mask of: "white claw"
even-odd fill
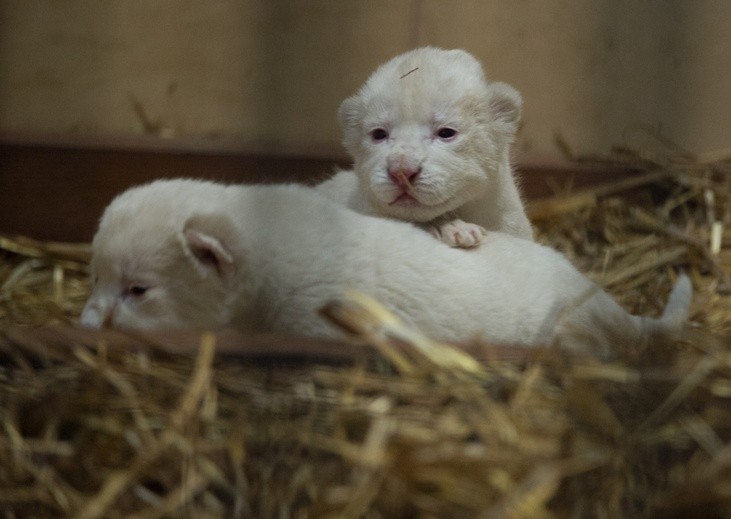
[[[465,222],[459,219],[456,219],[440,225],[432,232],[438,237],[445,243],[452,247],[459,248],[470,248],[477,247],[485,241],[487,234],[487,230],[481,226],[474,224]]]

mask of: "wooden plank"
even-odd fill
[[[113,197],[128,187],[158,178],[190,177],[229,182],[258,183],[289,182],[314,183],[328,177],[336,166],[348,166],[341,156],[330,159],[311,156],[253,155],[242,152],[191,149],[178,147],[136,149],[120,147],[33,144],[0,140],[0,233],[8,236],[23,235],[43,241],[85,242],[90,240],[102,211]],[[576,189],[622,178],[629,172],[625,169],[603,165],[599,167],[592,165],[543,166],[533,164],[518,168],[522,192],[527,200],[550,197],[554,194],[551,185]]]
[[[0,326],[0,350],[17,347],[38,357],[61,361],[74,356],[74,349],[79,347],[105,351],[103,355],[116,355],[122,352],[137,352],[160,356],[195,356],[201,343],[203,332],[179,330],[142,332],[126,332],[112,329],[92,330],[61,325],[48,325],[35,328],[14,325]],[[213,333],[217,355],[267,363],[280,361],[313,362],[324,364],[349,364],[364,356],[368,350],[342,341],[325,340],[278,334],[254,334],[244,335],[231,329]]]
[[[48,325],[37,327],[6,324],[0,326],[0,357],[6,355],[13,356],[13,352],[23,352],[41,360],[46,359],[62,362],[74,356],[76,348],[92,349],[102,355],[117,355],[123,352],[143,353],[159,357],[196,356],[204,332],[184,330],[126,332],[112,329],[92,330],[63,325]],[[287,362],[302,364],[312,363],[334,365],[348,365],[376,355],[376,350],[362,343],[361,338],[353,341],[320,339],[290,334],[261,333],[257,334],[243,334],[237,331],[228,329],[213,333],[217,356],[266,365]],[[517,345],[489,345],[485,343],[465,343],[455,345],[478,360],[485,362],[525,362],[556,354],[555,350],[549,347],[528,347]],[[580,359],[586,356],[576,353],[575,358]]]
[[[40,146],[24,146],[0,143],[0,234],[29,236],[41,240],[81,242],[90,240],[102,211],[114,196],[128,187],[158,178],[190,177],[228,182],[311,182],[327,178],[335,166],[334,162],[321,159],[220,154],[100,149],[60,148]]]

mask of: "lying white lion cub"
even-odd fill
[[[686,314],[692,290],[687,278],[681,278],[661,321],[629,315],[559,254],[545,246],[497,232],[491,234],[490,244],[468,251],[450,248],[408,223],[360,215],[325,198],[310,189],[294,185],[266,186],[229,186],[194,180],[167,180],[133,188],[117,197],[106,209],[93,242],[92,274],[95,287],[81,315],[81,324],[90,327],[112,326],[129,329],[195,328],[235,327],[244,331],[275,331],[326,337],[339,334],[318,315],[318,309],[352,287],[376,299],[433,338],[451,341],[465,341],[480,336],[490,342],[532,345],[557,340],[569,346],[569,337],[597,335],[579,346],[592,347],[605,339],[594,330],[618,330],[625,340],[641,340],[649,330],[679,326]]]
[[[357,93],[343,102],[339,110],[339,119],[344,132],[344,145],[354,160],[354,171],[341,171],[315,189],[361,213],[384,216],[425,224],[447,244],[458,247],[471,247],[483,242],[487,230],[503,232],[532,240],[532,231],[511,170],[509,152],[521,114],[522,100],[520,94],[506,83],[487,83],[480,63],[465,51],[425,47],[397,56],[377,69]]]

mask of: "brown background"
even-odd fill
[[[183,175],[246,181],[309,181],[327,174],[335,163],[346,164],[335,116],[338,104],[355,90],[378,64],[410,48],[423,45],[466,48],[482,61],[490,77],[513,84],[526,98],[523,124],[515,150],[529,194],[543,191],[544,171],[564,168],[561,140],[572,153],[606,155],[615,143],[643,147],[642,128],[650,128],[691,152],[704,153],[730,147],[731,125],[731,3],[724,0],[399,0],[311,0],[296,2],[269,0],[155,0],[0,0],[0,233],[29,232],[38,237],[88,239],[99,210],[122,187],[154,177]]]

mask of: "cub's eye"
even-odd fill
[[[451,128],[445,127],[446,128],[441,128],[437,131],[437,135],[440,139],[447,140],[454,138],[457,134],[456,130]]]
[[[374,141],[381,141],[386,139],[390,136],[389,135],[388,131],[383,128],[376,128],[369,133]]]
[[[129,287],[127,291],[129,295],[136,297],[140,297],[146,294],[148,287],[141,285],[133,285]]]

